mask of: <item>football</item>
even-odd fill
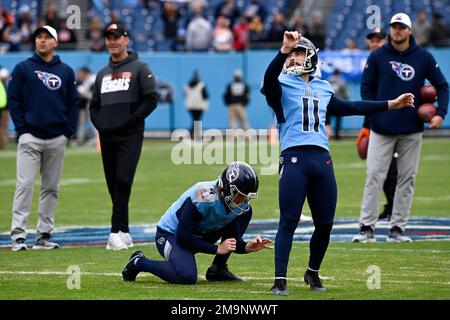
[[[359,141],[357,145],[357,151],[360,158],[364,160],[365,159],[367,158],[367,153],[368,149],[369,139],[367,136],[363,136]]]
[[[432,85],[425,85],[421,88],[420,93],[420,102],[423,103],[434,103],[437,97],[437,92],[434,86]]]
[[[437,109],[433,104],[429,103],[424,103],[426,104],[422,104],[417,110],[417,113],[418,117],[424,121],[425,123],[429,123],[433,117],[437,114]]]

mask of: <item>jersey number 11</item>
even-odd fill
[[[302,97],[303,107],[302,113],[303,115],[302,124],[303,122],[303,131],[306,132],[312,131],[310,129],[309,109],[310,109],[309,97]],[[312,99],[313,104],[312,109],[313,107],[313,112],[314,122],[313,131],[318,133],[319,131],[319,120],[320,122],[319,113],[319,100],[315,99]]]

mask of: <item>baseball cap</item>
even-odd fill
[[[110,23],[105,29],[103,33],[104,38],[105,37],[109,34],[113,34],[118,37],[123,36],[128,36],[128,34],[124,27],[120,25],[115,23]]]
[[[242,74],[242,70],[240,69],[235,69],[233,75],[236,77],[240,77],[241,79],[243,72]]]
[[[37,36],[41,31],[45,31],[49,33],[56,41],[58,41],[58,37],[57,32],[54,28],[48,25],[43,25],[45,26],[39,27],[34,31],[34,36],[37,37]]]
[[[369,39],[376,37],[380,39],[385,39],[387,36],[385,32],[383,32],[380,28],[376,28],[371,31],[371,32],[367,34],[366,38]]]
[[[390,25],[394,24],[395,23],[399,23],[411,29],[411,25],[412,26],[410,17],[407,14],[403,13],[397,13],[391,18]]]

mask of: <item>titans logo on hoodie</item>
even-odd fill
[[[52,90],[56,90],[60,88],[62,83],[62,81],[60,77],[54,74],[36,70],[37,71],[33,71],[37,74],[38,77],[48,89]]]

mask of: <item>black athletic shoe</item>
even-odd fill
[[[288,296],[287,281],[286,279],[275,279],[273,287],[272,286],[271,291],[272,295],[283,296]]]
[[[311,289],[311,290],[315,291],[322,292],[326,291],[325,287],[324,287],[320,278],[319,277],[318,272],[315,272],[308,269],[305,273],[304,275],[304,279],[305,283],[309,285]]]
[[[144,253],[141,251],[136,251],[134,252],[133,252],[127,264],[123,270],[122,271],[123,280],[126,281],[135,281],[136,278],[139,272],[140,271],[132,271],[135,260],[139,258],[145,258]]]
[[[378,219],[381,220],[390,221],[392,213],[392,208],[387,205],[384,205],[384,209],[382,213],[380,214]]]
[[[209,281],[244,281],[246,280],[242,278],[237,276],[228,270],[227,264],[222,268],[219,269],[216,265],[212,264],[208,269],[206,273],[206,279]]]

